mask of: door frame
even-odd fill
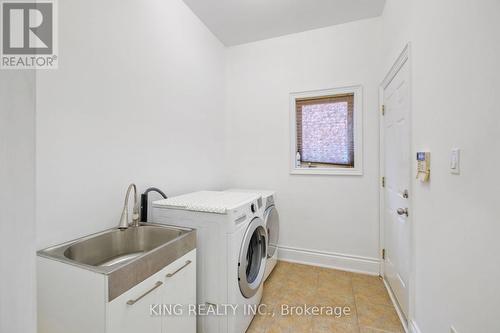
[[[412,117],[412,77],[411,58],[410,56],[411,46],[408,42],[379,86],[379,129],[380,133],[379,138],[379,178],[380,182],[379,189],[379,251],[380,267],[379,271],[393,303],[406,330],[414,315],[414,308],[415,292],[414,288],[415,260],[415,235],[413,207],[413,184],[412,179],[415,174],[413,169],[415,152],[413,150]],[[410,271],[408,285],[409,300],[408,309],[408,318],[405,317],[398,304],[392,291],[384,277],[385,263],[383,257],[383,250],[385,247],[385,220],[384,216],[385,208],[385,197],[384,193],[385,189],[382,185],[382,177],[385,177],[385,148],[384,143],[385,135],[383,110],[384,98],[384,91],[405,64],[408,64],[409,86],[409,115],[408,119],[409,125],[409,152],[410,180],[408,188],[409,195],[408,202],[409,216],[407,220],[410,225],[410,247],[409,251]]]

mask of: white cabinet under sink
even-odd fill
[[[107,304],[107,333],[133,333],[142,332],[161,333],[163,317],[150,316],[150,306],[164,303],[162,301],[164,294],[164,277],[167,270],[162,270]],[[127,304],[127,302],[132,302],[138,300],[135,304]]]
[[[150,333],[196,333],[196,316],[189,313],[189,304],[196,305],[196,250],[191,251],[117,297],[108,302],[108,293],[107,276],[41,257],[38,258],[38,281],[39,333],[135,333],[139,332]],[[173,312],[183,310],[178,315],[165,313],[169,309]]]

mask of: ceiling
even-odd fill
[[[191,9],[226,46],[230,46],[289,34],[353,21],[381,15],[386,0],[183,0]]]

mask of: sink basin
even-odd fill
[[[81,238],[59,245],[38,251],[39,256],[93,271],[108,276],[108,297],[110,301],[163,268],[185,254],[196,248],[196,230],[149,223],[143,223],[136,227],[131,227],[123,230],[115,228]]]
[[[84,240],[78,241],[66,248],[63,255],[67,258],[86,265],[101,267],[111,267],[118,264],[122,264],[150,251],[163,244],[171,241],[182,235],[186,231],[165,227],[154,226],[146,225],[142,225],[138,227],[132,227],[122,230],[118,229],[114,229]]]

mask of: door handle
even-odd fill
[[[208,307],[216,310],[217,308],[217,304],[213,303],[205,302],[205,303]]]
[[[190,264],[191,264],[192,261],[191,260],[187,260],[185,264],[178,269],[172,273],[169,273],[165,276],[168,278],[172,277],[173,276],[183,269]]]
[[[400,215],[405,215],[407,217],[409,216],[408,209],[409,208],[398,208],[397,210],[397,214]]]
[[[163,284],[163,282],[159,281],[157,281],[155,285],[150,289],[140,296],[134,300],[131,300],[127,301],[127,305],[133,305],[146,296],[152,292]]]

